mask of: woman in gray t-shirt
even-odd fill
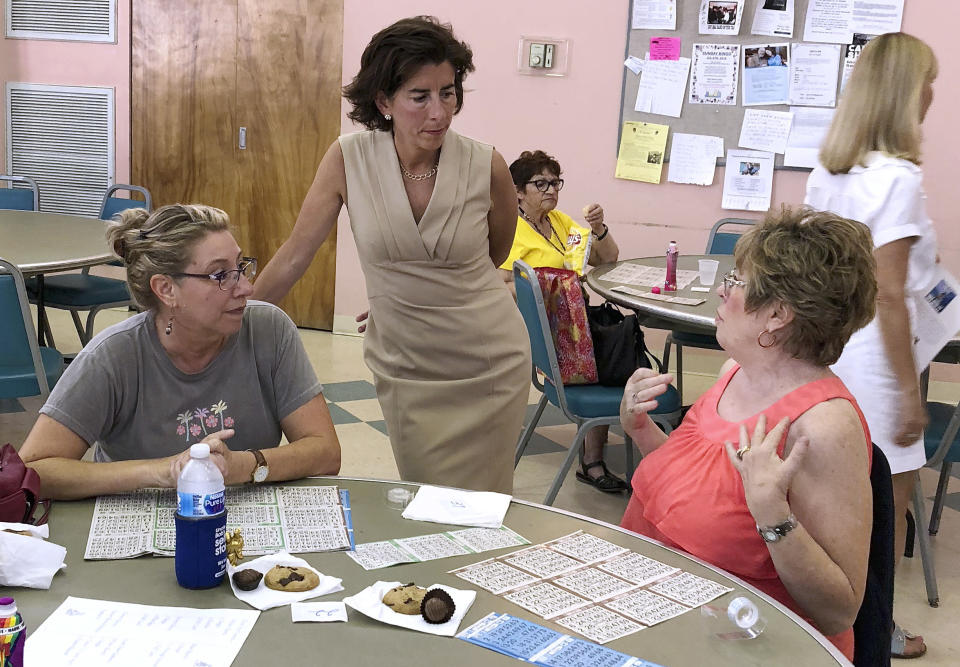
[[[173,487],[192,443],[207,442],[227,484],[286,480],[319,474],[337,474],[340,466],[340,446],[319,384],[292,321],[274,305],[248,301],[257,260],[242,256],[224,212],[208,206],[178,204],[160,208],[151,215],[142,209],[127,210],[108,228],[108,239],[125,264],[131,294],[147,310],[103,331],[83,349],[54,388],[19,453],[25,462],[40,474],[44,496],[67,499],[121,492],[149,486]],[[80,460],[93,445],[94,463]],[[283,434],[291,444],[277,448]]]

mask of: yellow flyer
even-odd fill
[[[660,184],[664,152],[670,126],[641,122],[625,121],[623,127],[616,168],[615,177],[651,183]]]

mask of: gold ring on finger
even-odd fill
[[[736,453],[737,458],[742,461],[743,457],[743,455],[750,451],[751,446],[747,446],[737,450]]]

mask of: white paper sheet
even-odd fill
[[[341,602],[298,602],[290,605],[291,611],[292,622],[346,622],[348,621],[345,603]]]
[[[723,157],[723,137],[677,133],[673,135],[668,172],[668,182],[702,185],[711,185],[714,180],[717,156]]]
[[[841,46],[837,44],[817,44],[796,43],[792,44],[792,59],[790,90],[790,105],[834,107],[836,103],[837,86]]]
[[[630,55],[624,62],[624,66],[631,70],[635,74],[639,76],[642,72],[645,61],[643,59]]]
[[[659,582],[650,587],[651,591],[665,596],[691,607],[696,607],[712,600],[734,589],[692,574],[688,572],[682,572],[681,574]]]
[[[759,105],[786,104],[789,100],[790,72],[789,66],[790,51],[788,42],[769,44],[743,45],[741,58],[742,74],[742,102],[744,106]]]
[[[704,34],[733,36],[739,33],[745,7],[745,0],[701,0],[699,15],[699,33]]]
[[[637,584],[631,582],[594,567],[585,567],[553,579],[553,583],[590,600],[594,602],[599,602],[637,588]]]
[[[560,615],[590,604],[590,600],[574,594],[549,582],[541,582],[504,595],[504,598],[548,620]]]
[[[631,552],[618,557],[601,563],[596,566],[603,570],[609,572],[639,585],[645,585],[669,575],[679,572],[679,568],[667,565],[659,561],[649,558],[637,553]]]
[[[853,4],[853,10],[851,22],[851,31],[873,35],[877,35],[892,32],[897,32],[901,30],[904,0],[855,0]],[[956,11],[955,6],[952,11]]]
[[[30,631],[25,647],[25,665],[69,665],[73,667],[90,667],[167,664],[174,665],[206,665],[210,667],[229,667],[237,655],[259,616],[260,611],[229,609],[199,609],[142,605],[80,598],[70,596],[35,630]]]
[[[851,43],[846,45],[843,51],[843,61],[841,75],[840,92],[841,96],[848,80],[863,48],[872,39],[877,35],[873,35],[858,33],[854,33]]]
[[[738,44],[694,44],[691,71],[691,81],[688,102],[699,104],[736,105],[738,88],[740,48]]]
[[[619,614],[601,606],[590,606],[554,619],[557,624],[584,636],[597,643],[602,644],[642,630],[644,627]]]
[[[777,153],[783,153],[786,147],[793,116],[792,112],[782,112],[753,109],[746,109],[744,115],[739,141],[739,147]]]
[[[807,107],[790,107],[793,117],[783,161],[784,166],[804,167],[814,169],[819,163],[819,150],[831,124],[836,109]]]
[[[766,211],[770,209],[774,162],[774,154],[767,152],[740,150],[728,150],[726,162],[722,208],[739,210]]]
[[[648,60],[644,62],[635,108],[638,111],[675,117],[680,117],[691,62],[690,58],[682,57],[675,61],[667,60]]]
[[[960,299],[956,299],[960,291],[960,282],[938,263],[933,277],[918,297],[913,298],[916,317],[914,355],[918,369],[925,369],[940,351],[960,330]]]
[[[794,0],[758,0],[751,30],[751,34],[792,38],[794,26]]]
[[[844,44],[851,42],[854,0],[809,0],[804,27],[803,41],[812,42],[822,42]]]
[[[636,29],[676,30],[676,0],[634,0],[633,5],[631,28]]]
[[[605,606],[646,625],[651,626],[689,611],[691,608],[647,590],[640,590],[619,597],[606,603]]]

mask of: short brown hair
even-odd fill
[[[921,128],[921,101],[924,87],[936,78],[938,66],[932,48],[920,39],[905,33],[888,33],[875,37],[863,48],[844,91],[829,131],[819,153],[820,164],[832,174],[847,173],[855,165],[866,166],[866,154],[876,150],[920,165]]]
[[[545,170],[549,171],[559,178],[562,172],[558,161],[552,156],[539,149],[534,151],[525,151],[510,165],[509,169],[514,183],[517,189],[521,190],[531,178]]]
[[[450,25],[441,23],[436,17],[418,16],[400,20],[374,35],[362,54],[360,70],[349,84],[343,88],[343,95],[352,105],[349,118],[371,130],[390,130],[391,122],[383,118],[376,105],[377,94],[381,92],[389,98],[424,65],[450,62],[455,72],[454,82],[457,102],[455,113],[459,113],[463,104],[463,82],[469,72],[474,71],[473,54],[469,46],[456,38]]]
[[[747,273],[745,308],[749,313],[779,301],[793,312],[794,318],[782,335],[778,331],[777,340],[792,357],[827,366],[837,361],[850,336],[873,320],[877,290],[876,270],[871,233],[865,224],[826,212],[819,212],[807,207],[794,209],[784,206],[779,213],[772,213],[741,237],[735,248],[735,265]]]
[[[154,310],[159,307],[159,302],[150,285],[150,279],[156,274],[167,275],[181,272],[190,263],[194,246],[208,234],[229,229],[229,218],[224,211],[210,206],[175,204],[162,207],[151,213],[139,208],[126,210],[118,214],[107,227],[107,239],[116,254],[124,261],[129,289],[134,300],[144,308]]]

